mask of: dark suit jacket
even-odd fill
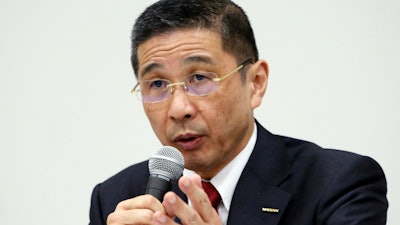
[[[281,136],[277,136],[270,133],[257,123],[258,132],[256,145],[247,164],[244,169],[234,192],[228,219],[228,225],[353,225],[357,224],[370,225],[381,225],[386,224],[386,216],[388,204],[386,197],[386,179],[380,166],[371,158],[343,151],[323,149],[312,143]],[[145,193],[146,186],[149,175],[147,161],[132,166],[122,171],[94,188],[91,201],[90,220],[90,225],[101,225],[106,224],[107,215],[114,211],[116,206],[119,202]],[[172,189],[184,199],[186,198],[174,182]]]

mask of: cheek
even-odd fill
[[[149,106],[144,106],[144,110],[147,117],[151,125],[153,130],[158,137],[161,138],[160,135],[161,134],[163,129],[162,125],[166,124],[163,122],[165,119],[165,113],[159,108],[155,109],[157,108]]]
[[[212,131],[219,132],[222,130],[229,130],[233,126],[234,122],[239,115],[238,114],[242,107],[240,103],[240,97],[219,93],[216,98],[209,101],[207,109],[203,111],[203,115],[205,114],[209,121],[209,126],[213,127]]]
[[[231,95],[227,97],[227,99],[221,103],[221,107],[223,107],[223,110],[224,114],[220,116],[222,117],[221,120],[224,120],[226,124],[227,129],[236,129],[235,127],[239,126],[239,124],[245,122],[243,121],[248,121],[248,120],[250,116],[251,118],[252,114],[250,99],[248,95],[248,94],[243,91],[239,91],[231,93]]]
[[[211,101],[212,108],[216,118],[223,120],[230,120],[234,115],[237,111],[239,109],[244,106],[241,105],[245,102],[243,102],[243,97],[239,94],[241,93],[233,92],[229,89],[234,87],[228,87],[226,88],[221,89],[221,91],[217,94],[215,96]]]
[[[157,119],[159,110],[157,110],[154,108],[150,106],[144,106],[144,110],[147,117],[150,121],[151,122],[155,119]]]

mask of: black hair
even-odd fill
[[[252,27],[247,16],[241,7],[229,0],[160,0],[148,7],[137,19],[132,30],[131,41],[131,61],[136,77],[138,70],[138,64],[137,51],[140,44],[155,36],[169,32],[178,30],[197,29],[206,29],[217,32],[221,35],[223,50],[235,56],[239,64],[244,60],[250,58],[254,61],[258,61],[258,52]]]

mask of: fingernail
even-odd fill
[[[163,224],[166,223],[167,219],[165,215],[161,214],[157,217],[157,221]]]
[[[168,201],[170,204],[175,204],[176,202],[176,197],[174,196],[170,196],[170,199],[169,197]]]
[[[183,183],[183,185],[187,188],[191,187],[190,186],[190,180],[189,179],[185,179]]]

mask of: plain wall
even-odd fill
[[[0,0],[0,223],[9,225],[30,224],[87,224],[91,191],[95,185],[131,164],[147,159],[160,145],[152,131],[140,103],[130,92],[136,81],[130,65],[130,31],[135,19],[143,9],[153,1],[110,1],[102,0],[80,1]],[[400,0],[272,1],[237,0],[239,4],[246,10],[253,25],[261,57],[269,61],[270,75],[268,90],[262,105],[255,112],[256,118],[271,132],[312,141],[324,147],[342,149],[373,157],[381,164],[387,176],[390,206],[388,224],[400,224],[400,184],[397,140],[400,133],[400,95],[398,87],[400,80]]]

